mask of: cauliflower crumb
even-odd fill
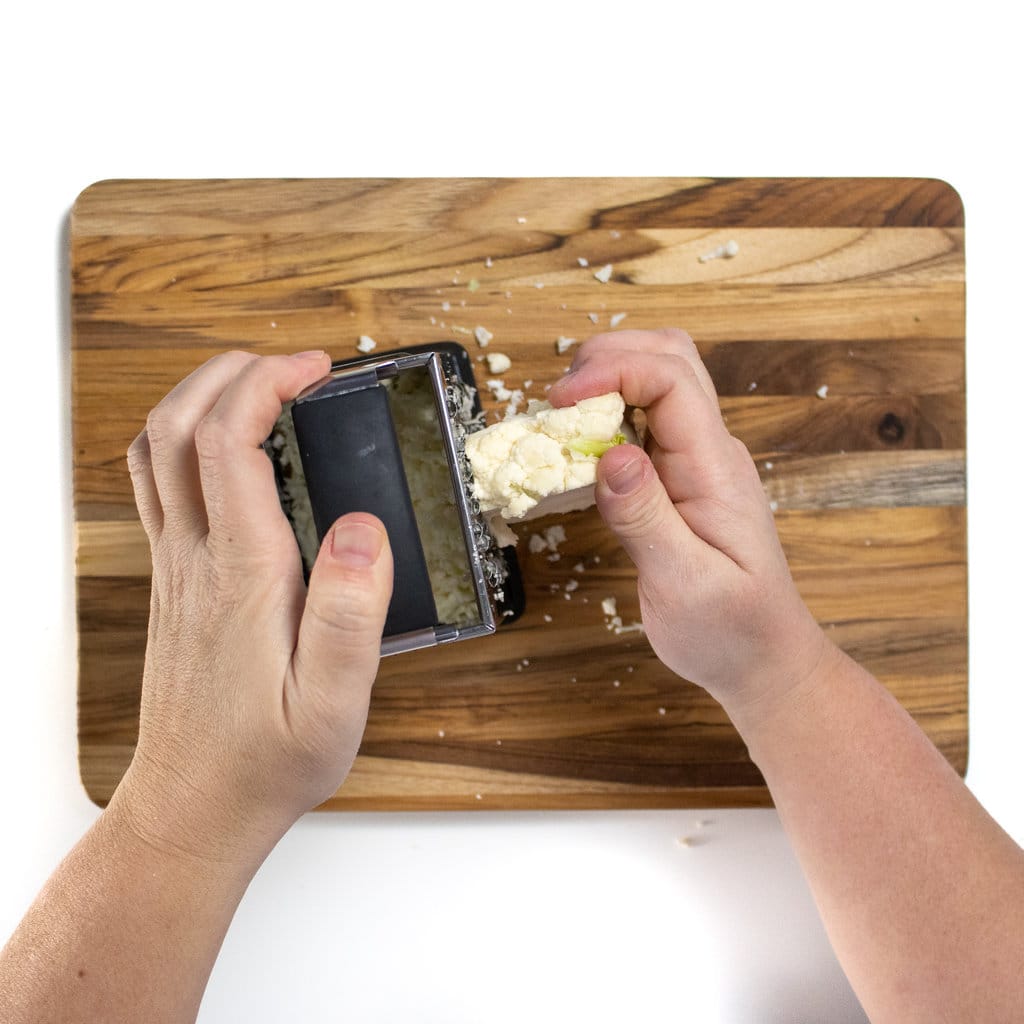
[[[612,264],[607,264],[593,274],[595,278],[602,283],[606,283],[612,278],[613,268]]]
[[[478,344],[481,348],[485,348],[493,338],[493,334],[482,326],[476,326],[473,333]]]
[[[441,303],[441,310],[444,312],[449,312],[451,308],[451,305],[449,301],[446,300]]]
[[[557,550],[558,546],[566,541],[566,535],[564,527],[559,524],[546,528],[544,532],[544,537],[547,544],[552,550]]]
[[[576,590],[579,586],[579,581],[573,578],[566,582],[564,589],[567,592],[571,592]]]
[[[485,260],[485,267],[490,269],[493,265],[493,260],[489,255]]]
[[[573,568],[575,572],[582,574],[585,570],[585,564],[581,561],[576,564]]]
[[[615,597],[607,597],[602,600],[601,605],[603,614],[611,617],[617,615],[617,601]]]
[[[635,632],[646,633],[644,623],[635,621],[629,625],[623,625],[620,620],[614,626],[614,633],[617,635],[630,632]]]
[[[549,614],[545,613],[543,616],[544,621],[547,623],[551,623],[553,620],[552,616]]]
[[[564,354],[572,345],[576,344],[576,339],[563,336],[559,336],[556,342],[556,350],[559,355]]]
[[[500,353],[490,353],[485,356],[490,374],[499,374],[504,372],[510,368],[511,364],[511,360],[507,355]]]
[[[599,315],[595,312],[591,312],[587,314],[589,320],[596,325],[599,321]]]
[[[737,255],[739,251],[739,244],[734,240],[730,240],[724,244],[717,247],[713,250],[698,257],[699,262],[707,262],[714,259],[723,258],[731,259]]]
[[[617,328],[627,316],[627,313],[621,312],[611,316],[609,323],[612,328]]]
[[[531,534],[528,543],[528,550],[535,554],[547,550],[547,542],[545,538],[538,534]]]
[[[827,396],[829,388],[828,385],[823,385],[817,389],[816,394],[819,399],[825,399]]]
[[[516,415],[524,398],[523,392],[518,389],[512,389],[508,397],[508,403],[506,407],[503,419],[508,420]]]
[[[533,383],[533,379],[527,379],[523,381],[523,386],[524,390],[531,387]]]
[[[377,347],[377,343],[370,337],[366,335],[361,335],[356,346],[358,351],[362,353],[368,353],[372,351]]]
[[[528,223],[527,222],[527,218],[523,216],[518,216],[517,219],[517,223],[522,224]]]
[[[578,257],[577,261],[580,267],[585,268],[589,266],[589,262],[586,258],[582,257]]]

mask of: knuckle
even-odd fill
[[[642,488],[640,492],[623,512],[622,517],[619,522],[619,532],[631,540],[661,534],[665,531],[664,510],[661,502],[651,500],[650,495]]]
[[[150,468],[152,460],[148,433],[144,430],[132,441],[127,450],[126,457],[129,473],[134,477],[140,472],[144,472]]]
[[[208,414],[200,420],[196,428],[194,437],[196,450],[199,458],[204,462],[219,461],[230,455],[231,449],[231,435],[223,420],[212,414]]]
[[[156,406],[147,416],[145,432],[152,446],[158,449],[179,441],[188,434],[188,417],[175,404],[165,401]]]
[[[754,465],[753,460],[748,448],[745,443],[734,435],[730,435],[733,452],[738,464],[746,468]]]
[[[305,614],[311,616],[316,627],[332,635],[343,651],[355,648],[378,648],[382,623],[378,622],[376,604],[369,595],[350,590],[345,601],[337,602],[322,601],[313,594],[307,599]]]
[[[671,327],[657,328],[653,333],[669,342],[674,348],[680,352],[691,355],[697,352],[696,345],[688,332],[679,328]]]
[[[251,363],[259,358],[255,354],[239,350],[231,350],[226,352],[220,353],[209,360],[207,366],[217,365],[218,366],[223,365],[228,368],[239,372]]]

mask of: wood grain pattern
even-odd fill
[[[148,613],[150,556],[134,507],[123,454],[151,408],[183,375],[217,352],[238,346],[266,354],[322,346],[338,358],[352,353],[359,334],[371,334],[383,349],[433,340],[458,340],[477,354],[471,331],[479,323],[495,334],[490,349],[510,355],[509,387],[532,380],[533,395],[563,371],[553,340],[608,330],[612,314],[626,313],[622,327],[684,326],[693,334],[719,390],[726,420],[755,456],[798,587],[825,628],[892,690],[961,773],[967,758],[963,216],[958,197],[942,182],[907,179],[388,179],[371,181],[108,181],[81,194],[72,214],[73,430],[80,656],[79,731],[81,776],[93,800],[106,802],[133,754]],[[738,736],[714,701],[661,668],[641,634],[609,632],[599,601],[613,594],[627,623],[639,618],[633,569],[594,511],[571,514],[558,562],[521,548],[528,607],[523,619],[491,638],[386,659],[376,686],[363,747],[351,777],[326,807],[369,809],[716,806],[765,804],[769,797]],[[698,259],[730,238],[741,247],[735,259]],[[613,279],[601,285],[592,272],[609,262]]]

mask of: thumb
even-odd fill
[[[294,658],[295,673],[300,685],[338,687],[341,677],[349,677],[353,683],[365,682],[368,692],[378,668],[382,632],[392,591],[393,575],[392,555],[386,531],[380,520],[368,513],[350,513],[340,518],[325,537],[311,575]]]
[[[615,534],[642,576],[657,579],[678,560],[679,546],[693,540],[693,535],[672,502],[650,459],[642,449],[635,445],[623,444],[610,449],[600,460],[595,495],[597,507],[607,525]]]

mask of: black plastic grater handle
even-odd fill
[[[436,626],[436,607],[385,386],[376,384],[356,390],[294,403],[292,416],[317,532],[320,541],[340,515],[359,510],[376,515],[386,526],[394,560],[394,586],[383,635],[387,636]]]

